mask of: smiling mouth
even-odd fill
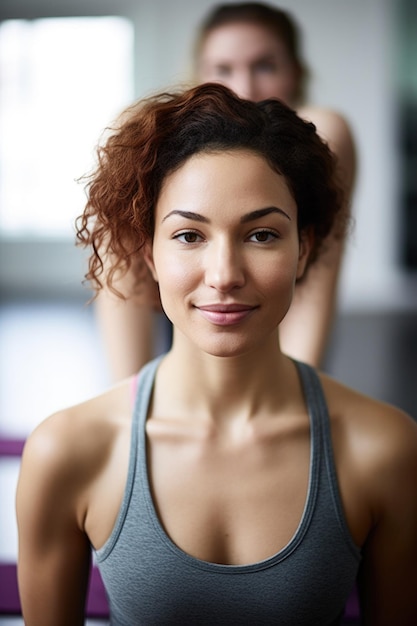
[[[218,304],[198,306],[195,307],[205,319],[216,325],[223,326],[227,326],[236,324],[248,318],[258,307],[244,304],[232,303],[234,304],[222,304]]]

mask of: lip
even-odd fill
[[[218,303],[214,304],[197,306],[195,307],[207,321],[219,326],[227,326],[234,325],[248,318],[258,307],[250,305],[237,303],[224,304],[222,303]]]

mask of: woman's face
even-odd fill
[[[278,98],[287,104],[292,106],[297,85],[297,77],[294,65],[283,42],[270,31],[262,26],[244,22],[219,26],[209,33],[203,44],[200,58],[198,62],[198,81],[203,82],[216,82],[227,86],[239,96],[256,102],[269,98]]]
[[[202,153],[193,156],[180,168],[166,178],[156,206],[154,241],[147,253],[147,261],[159,286],[163,308],[174,325],[175,331],[206,352],[218,356],[231,356],[245,353],[270,341],[290,305],[296,279],[303,274],[308,253],[307,244],[300,245],[297,228],[297,207],[284,178],[273,171],[263,158],[249,151],[236,150],[228,152]]]

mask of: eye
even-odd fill
[[[276,73],[277,69],[277,64],[274,62],[264,60],[266,61],[259,61],[256,65],[254,70],[260,73]]]
[[[197,243],[197,242],[202,240],[202,237],[197,233],[193,231],[186,231],[179,233],[173,237],[175,239],[185,244],[192,244]]]
[[[232,71],[230,67],[226,65],[219,65],[215,67],[215,71],[214,72],[216,77],[221,78],[227,78],[231,76]]]
[[[272,231],[263,229],[264,230],[259,230],[249,235],[248,239],[257,243],[268,243],[276,239],[278,239],[278,234]]]

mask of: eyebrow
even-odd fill
[[[241,223],[246,223],[258,219],[271,213],[277,213],[282,215],[290,221],[291,221],[291,217],[282,209],[277,207],[272,206],[270,207],[266,207],[261,209],[255,210],[241,217]]]
[[[276,54],[273,52],[268,52],[255,57],[251,62],[251,66],[264,62],[269,62],[276,63]],[[213,66],[216,68],[224,68],[222,67],[229,68],[234,62],[227,59],[225,60],[219,60],[214,62]]]
[[[256,220],[272,213],[277,213],[283,216],[291,222],[291,217],[282,209],[278,207],[272,206],[255,210],[248,213],[241,217],[240,222],[245,223]],[[210,223],[210,220],[206,217],[198,213],[180,210],[173,210],[164,217],[162,221],[163,222],[172,215],[178,215],[187,219],[203,223]]]
[[[263,54],[257,57],[252,61],[252,65],[256,65],[257,63],[268,62],[272,62],[276,63],[276,56],[273,52],[269,53]]]
[[[162,220],[163,223],[167,218],[168,218],[173,215],[178,215],[185,218],[195,221],[206,223],[210,223],[210,220],[204,216],[200,214],[188,211],[178,210],[173,210],[165,216]]]

